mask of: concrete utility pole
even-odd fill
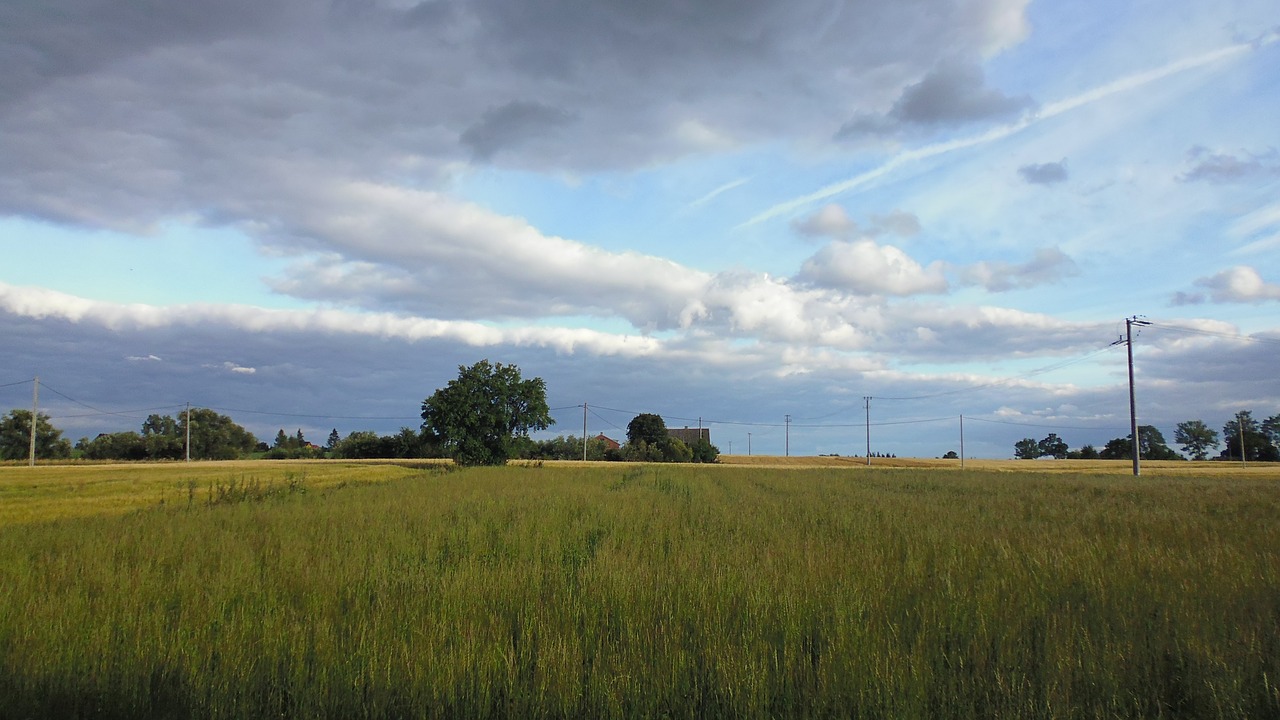
[[[960,425],[960,466],[962,470],[964,469],[965,461],[964,432],[963,414],[961,414],[959,419]]]
[[[584,401],[583,408],[583,462],[587,461],[587,421],[588,405]]]
[[[1131,318],[1126,318],[1126,341],[1128,358],[1129,399],[1130,403],[1132,452],[1132,473],[1135,477],[1140,475],[1140,446],[1137,423],[1133,357],[1132,328],[1134,325],[1143,326],[1149,325],[1149,321],[1141,320],[1136,315]]]
[[[752,433],[748,431],[748,456],[752,455],[751,450],[751,439]]]
[[[785,456],[789,457],[789,426],[791,421],[791,417],[788,413],[785,417],[786,430],[785,433]]]
[[[29,445],[29,466],[34,467],[36,456],[36,435],[38,420],[38,401],[39,379],[37,375],[34,379],[33,392],[33,400],[31,418]]]
[[[191,460],[191,455],[190,451],[191,443],[190,439],[191,429],[191,418],[190,403],[186,402],[186,416],[185,461],[189,463]]]

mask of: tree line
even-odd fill
[[[1139,457],[1152,460],[1206,460],[1219,445],[1224,445],[1216,460],[1280,461],[1280,413],[1260,421],[1253,418],[1252,410],[1243,410],[1224,425],[1221,434],[1199,419],[1177,423],[1173,441],[1180,446],[1185,456],[1169,447],[1162,433],[1153,425],[1138,426]],[[1132,434],[1109,440],[1101,450],[1089,444],[1074,451],[1054,432],[1042,439],[1024,438],[1014,444],[1015,459],[1032,459],[1050,457],[1061,459],[1127,459],[1133,456],[1133,438]]]
[[[291,435],[281,428],[270,446],[228,417],[206,408],[192,408],[175,416],[151,414],[138,430],[99,434],[95,439],[82,438],[73,446],[42,412],[36,416],[36,458],[61,459],[77,456],[90,460],[152,461],[177,460],[187,457],[189,441],[191,459],[218,460],[246,458],[285,459],[451,458],[460,465],[499,465],[510,459],[549,460],[582,459],[585,448],[587,460],[626,460],[656,462],[715,462],[720,451],[705,438],[689,444],[670,436],[660,415],[639,414],[628,424],[626,445],[608,448],[603,440],[564,436],[542,440],[531,438],[530,432],[544,430],[554,423],[547,406],[545,382],[541,378],[523,379],[518,367],[484,360],[469,367],[460,365],[458,377],[423,401],[421,428],[402,427],[397,433],[383,435],[370,431],[355,431],[342,438],[335,427],[322,447],[307,440],[300,428]],[[0,460],[22,460],[29,457],[32,411],[16,408],[0,419]]]

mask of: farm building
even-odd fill
[[[673,438],[681,440],[685,445],[692,446],[697,443],[700,439],[710,443],[710,432],[709,428],[690,428],[686,426],[680,429],[670,428],[667,429],[668,435]]]

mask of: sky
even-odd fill
[[[1125,317],[1146,318],[1133,343],[1139,423],[1156,425],[1171,443],[1176,423],[1197,418],[1218,429],[1242,408],[1261,418],[1280,413],[1280,12],[1273,0],[1084,2],[1003,0],[701,0],[326,0],[105,3],[88,0],[10,0],[0,10],[0,409],[30,407],[37,375],[41,407],[70,440],[139,427],[149,412],[175,413],[187,403],[222,411],[269,442],[279,428],[322,443],[329,433],[418,427],[422,400],[479,359],[508,363],[545,380],[556,425],[542,435],[600,433],[621,439],[635,413],[660,413],[671,427],[706,425],[723,453],[856,455],[871,452],[930,458],[963,448],[968,457],[1011,457],[1016,440],[1056,433],[1074,448],[1129,434]]]

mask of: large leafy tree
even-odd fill
[[[0,418],[0,460],[22,460],[30,457],[31,423],[32,414],[30,410],[15,409]],[[48,415],[39,412],[36,419],[36,440],[35,453],[37,459],[64,458],[69,456],[71,451],[71,443],[61,437],[61,431],[53,426]]]
[[[1225,424],[1223,430],[1223,440],[1226,447],[1221,456],[1225,459],[1238,459],[1242,458],[1241,443],[1243,439],[1244,459],[1256,461],[1280,461],[1280,450],[1270,440],[1264,426],[1251,416],[1253,412],[1246,410],[1240,412],[1230,421]]]
[[[1208,427],[1202,420],[1191,420],[1179,423],[1176,427],[1174,439],[1193,460],[1205,460],[1209,450],[1215,448],[1219,443],[1218,432]]]
[[[659,445],[669,436],[662,416],[650,413],[641,413],[633,418],[627,425],[627,438],[629,443],[637,444],[642,441],[648,445],[653,446]]]
[[[482,360],[469,367],[459,366],[459,376],[425,400],[422,405],[423,430],[438,438],[454,461],[462,465],[501,465],[513,456],[516,437],[527,437],[530,431],[545,429],[554,423],[547,406],[545,382],[539,377],[524,381],[517,366]]]
[[[1156,427],[1149,425],[1143,425],[1138,427],[1140,458],[1151,460],[1179,460],[1183,459],[1178,453],[1167,446],[1164,436]],[[1101,459],[1127,459],[1132,457],[1132,435],[1121,438],[1116,438],[1109,441],[1100,453]]]
[[[1051,433],[1037,443],[1040,456],[1051,456],[1057,459],[1063,459],[1067,457],[1069,448],[1067,443],[1054,433]]]
[[[1040,457],[1040,445],[1034,438],[1025,438],[1015,443],[1015,458],[1029,460],[1034,460]]]

